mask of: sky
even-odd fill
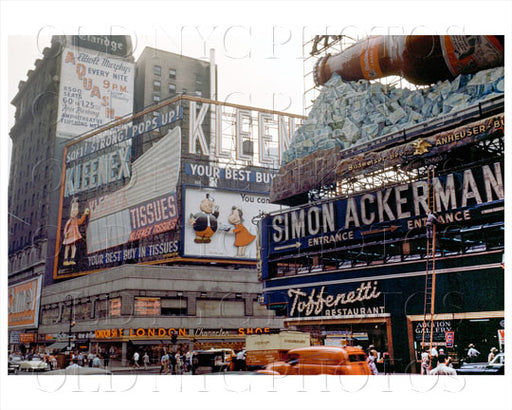
[[[230,25],[204,27],[183,25],[170,27],[155,27],[153,33],[147,29],[117,29],[114,34],[130,35],[134,45],[134,56],[136,60],[145,47],[154,47],[210,62],[210,49],[215,51],[215,61],[218,67],[219,87],[218,99],[222,101],[269,108],[302,114],[302,95],[303,83],[302,79],[301,38],[288,39],[295,34],[288,28],[228,26]],[[44,27],[38,34],[9,35],[8,42],[9,101],[17,93],[19,80],[24,80],[28,70],[34,68],[35,59],[42,57],[41,50],[50,46],[51,35],[63,34],[52,27]],[[284,45],[273,45],[273,36]],[[83,30],[83,34],[94,34],[94,31]]]
[[[24,80],[53,34],[92,34],[105,33],[132,35],[136,58],[146,45],[197,58],[209,58],[209,49],[215,49],[219,80],[219,100],[303,115],[303,42],[316,34],[344,34],[363,38],[375,34],[511,34],[512,1],[342,1],[211,1],[207,2],[161,1],[12,1],[0,0],[0,89],[2,93],[0,131],[0,214],[4,216],[3,231],[0,236],[1,270],[4,274],[0,285],[3,295],[7,285],[7,253],[6,228],[9,151],[9,130],[13,123],[14,110],[10,102],[17,92],[18,82]],[[31,381],[22,387],[2,378],[2,395],[8,389],[19,397],[39,401],[38,408],[67,409],[72,402],[74,408],[106,408],[105,403],[116,409],[123,403],[126,409],[146,406],[150,402],[170,404],[175,400],[206,402],[201,408],[260,408],[268,403],[286,399],[286,408],[318,408],[318,393],[326,391],[321,398],[336,408],[347,402],[358,403],[351,408],[364,408],[371,401],[372,407],[402,409],[410,409],[413,402],[415,410],[446,404],[445,408],[476,408],[481,397],[505,399],[501,407],[512,406],[510,378],[484,383],[469,382],[464,388],[444,380],[431,387],[413,383],[405,377],[400,380],[375,379],[362,391],[350,390],[351,386],[328,392],[325,385],[314,385],[311,394],[297,394],[302,386],[294,386],[272,395],[272,386],[261,388],[258,384],[243,393],[232,393],[228,399],[217,400],[217,393],[191,398],[174,386],[160,386],[160,393],[150,384],[141,388],[144,395],[134,395],[128,390],[123,395],[87,394],[87,401],[72,392],[74,385],[60,389],[58,398],[45,392],[37,382]],[[7,332],[4,320],[0,320],[0,364],[4,362]],[[509,37],[506,42],[506,68],[511,67]],[[6,318],[6,304],[0,301],[0,318]],[[1,401],[12,406],[5,409],[18,408],[15,401]],[[506,95],[510,95],[510,81],[506,81]],[[88,393],[95,388],[87,385],[82,389]],[[506,307],[509,314],[511,301],[509,296]],[[510,281],[507,277],[506,288],[511,289]],[[7,373],[3,363],[0,372]],[[126,387],[117,385],[114,390]]]

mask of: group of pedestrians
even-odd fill
[[[378,375],[379,371],[377,367],[377,363],[381,364],[383,372],[385,375],[393,373],[393,366],[390,354],[388,352],[384,352],[381,358],[374,345],[370,345],[367,350],[367,362],[369,366],[370,370],[373,375]]]
[[[194,372],[193,371],[193,353],[189,351],[185,352],[186,353],[180,351],[175,354],[171,352],[164,351],[161,357],[160,362],[160,374],[183,374],[190,371]]]
[[[136,350],[133,355],[133,367],[136,368],[141,368],[139,361],[140,359],[140,353]],[[144,367],[145,370],[147,370],[149,365],[150,365],[150,358],[148,352],[146,351],[142,357],[142,363]]]
[[[102,367],[102,357],[103,359],[103,367],[108,367],[109,363],[109,359],[110,355],[104,352],[102,354],[98,352],[94,353],[90,350],[88,353],[79,351],[70,352],[69,366],[66,368],[83,367],[98,368]]]
[[[54,370],[58,369],[58,363],[56,355],[52,353],[52,354],[43,353],[41,357],[41,360],[49,365],[50,370]]]
[[[453,375],[457,374],[453,366],[451,357],[444,353],[444,349],[440,348],[438,352],[435,346],[430,349],[425,348],[421,355],[421,375]],[[464,360],[469,363],[477,361],[481,353],[476,349],[473,343],[470,343]],[[497,349],[493,347],[490,351],[488,358],[489,363],[493,360],[497,352]]]
[[[451,357],[446,354],[443,348],[437,349],[434,345],[430,350],[425,348],[421,355],[421,375],[456,375],[456,371],[453,367]]]

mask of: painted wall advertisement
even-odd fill
[[[176,192],[180,166],[181,128],[176,126],[136,160],[132,162],[130,149],[122,144],[117,145],[66,164],[64,184],[62,188],[60,225],[58,231],[54,277],[69,277],[127,263],[134,263],[176,257],[179,250],[178,236],[175,232],[179,214]]]
[[[257,226],[252,222],[253,218],[258,217],[261,212],[269,212],[281,209],[280,205],[270,204],[268,194],[222,190],[211,188],[186,187],[184,194],[184,232],[183,236],[184,256],[195,257],[236,259],[245,260],[257,260]]]
[[[91,131],[116,119],[131,113],[133,109],[134,87],[134,64],[102,53],[83,49],[64,48],[62,54],[62,60],[60,82],[57,136],[65,138],[70,138]]]
[[[42,276],[22,282],[9,287],[8,290],[8,325],[9,329],[22,329],[37,328],[38,324],[40,301],[42,280]]]

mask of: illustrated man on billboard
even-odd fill
[[[195,214],[190,214],[189,223],[194,229],[196,236],[193,242],[200,243],[210,243],[212,235],[217,231],[218,225],[217,219],[219,215],[219,207],[214,204],[214,199],[207,193],[205,198],[201,202],[199,207],[201,211]]]

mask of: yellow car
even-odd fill
[[[291,349],[288,353],[288,360],[285,362],[277,362],[267,365],[265,369],[257,372],[263,374],[296,375],[317,375],[321,374],[334,375],[370,375],[371,371],[366,360],[366,354],[362,349],[354,347],[318,346]]]

